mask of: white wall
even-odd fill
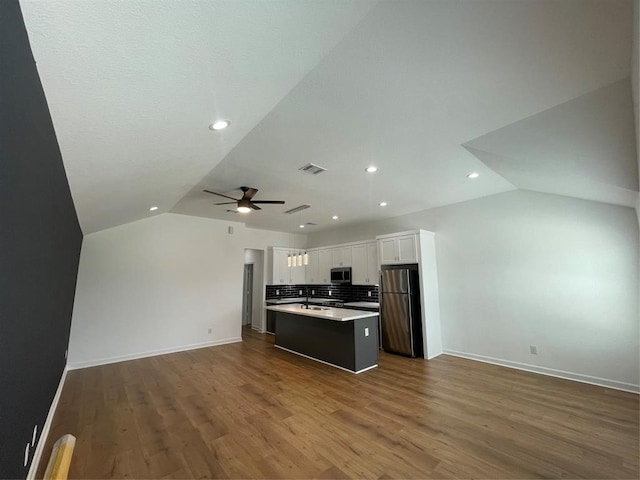
[[[485,360],[637,391],[639,380],[638,227],[634,209],[527,191],[515,191],[392,219],[310,236],[309,245],[359,240],[380,234],[419,228],[435,231],[443,342],[445,350]],[[539,352],[537,356],[529,354],[530,344],[537,345]]]
[[[304,246],[306,236],[248,229],[242,224],[174,214],[162,214],[148,219],[119,226],[85,236],[81,254],[69,349],[69,367],[74,368],[211,344],[239,341],[241,334],[242,285],[245,248],[265,250],[270,245]],[[227,229],[232,224],[235,234],[229,235]]]

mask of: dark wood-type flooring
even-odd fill
[[[446,356],[432,360],[410,359],[381,353],[378,368],[357,376],[274,348],[273,337],[244,330],[244,342],[73,371],[69,372],[39,470],[41,479],[53,442],[67,432],[78,437],[69,478],[572,478],[639,478],[639,399],[637,395]]]

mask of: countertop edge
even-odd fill
[[[264,307],[268,310],[295,315],[307,316],[317,318],[335,321],[349,321],[377,316],[379,316],[377,312],[362,311],[356,310],[351,310],[336,308],[329,308],[331,313],[336,313],[340,316],[328,315],[326,310],[311,310],[303,309],[298,306],[302,304],[288,304],[286,305],[272,305]]]

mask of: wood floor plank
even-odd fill
[[[443,355],[428,362],[380,353],[379,367],[357,376],[274,348],[273,337],[244,329],[244,342],[142,359],[69,372],[45,448],[45,459],[54,441],[67,432],[78,437],[68,478],[381,478],[490,478],[639,478],[639,396],[632,394]],[[41,478],[47,461],[43,461],[37,472]]]

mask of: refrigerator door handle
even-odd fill
[[[414,317],[413,310],[413,299],[410,294],[408,307],[409,315],[409,331],[411,350],[411,356],[414,357],[416,356],[414,338],[414,322],[417,321]]]

